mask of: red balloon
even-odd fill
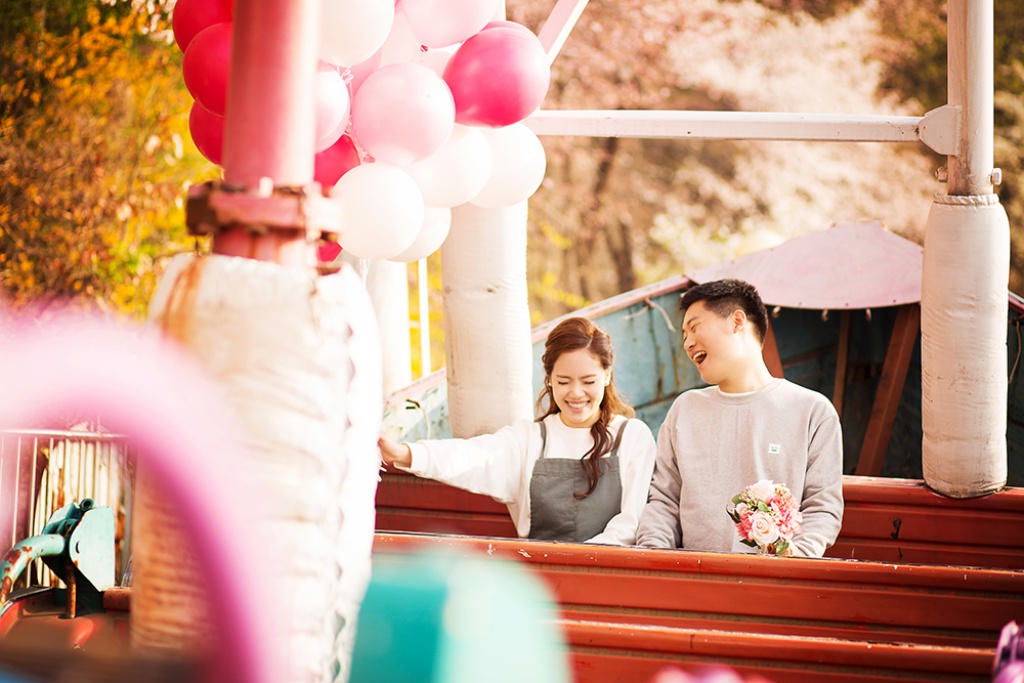
[[[550,70],[545,52],[538,38],[527,29],[502,26],[483,29],[465,41],[448,63],[443,75],[454,97],[456,108],[456,124],[484,127],[504,127],[521,121],[538,108],[546,95],[550,80]]]
[[[353,139],[347,135],[342,135],[332,146],[316,154],[314,160],[314,180],[326,189],[332,188],[344,174],[361,163],[360,156]]]
[[[333,263],[342,252],[342,247],[336,242],[324,242],[318,246],[318,262]]]
[[[186,87],[195,100],[211,112],[220,116],[224,116],[226,105],[227,86],[229,78],[233,23],[227,22],[213,25],[200,31],[189,44],[183,55],[182,72]]]
[[[222,161],[224,126],[224,119],[208,111],[196,101],[191,107],[188,124],[192,139],[197,148],[204,157],[215,164],[221,165]]]
[[[175,41],[179,48],[184,51],[193,38],[202,30],[217,23],[230,22],[233,18],[233,0],[176,0],[172,15],[172,30]]]

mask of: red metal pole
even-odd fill
[[[318,47],[319,0],[236,0],[231,74],[228,90],[223,160],[225,170],[224,187],[265,196],[278,188],[300,189],[312,183],[315,146],[315,99],[314,92]],[[261,234],[250,226],[230,225],[221,228],[213,236],[213,251],[218,254],[240,256],[290,265],[309,266],[313,247],[309,244],[304,230],[269,230]]]

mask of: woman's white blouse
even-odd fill
[[[424,440],[411,443],[412,462],[407,471],[476,493],[486,495],[506,504],[520,537],[528,537],[530,530],[530,483],[534,464],[541,454],[541,437],[539,423],[523,420],[493,433],[465,439]],[[641,512],[646,503],[654,466],[656,447],[653,435],[645,423],[616,416],[609,425],[612,438],[625,426],[625,430],[618,451],[622,489],[621,511],[608,522],[604,531],[586,542],[614,545],[633,545]],[[545,417],[547,433],[546,457],[579,459],[594,445],[589,429],[565,427],[558,414]]]

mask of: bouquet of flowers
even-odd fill
[[[735,524],[742,543],[748,546],[757,548],[759,554],[778,555],[787,554],[791,539],[800,529],[802,518],[798,503],[786,485],[782,483],[777,484],[770,480],[762,480],[747,487],[731,499],[732,506],[727,508],[727,512]]]

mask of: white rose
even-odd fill
[[[779,539],[780,535],[772,517],[768,513],[761,511],[755,511],[750,518],[751,522],[750,539],[763,547],[767,547]]]
[[[750,495],[755,498],[766,501],[774,495],[775,489],[775,483],[771,480],[763,479],[754,484],[750,485],[747,490]]]

